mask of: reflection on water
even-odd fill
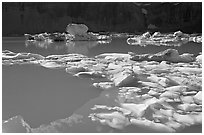
[[[30,41],[26,40],[25,42],[25,46],[27,47],[32,46],[34,46],[38,48],[45,49],[64,50],[66,50],[67,53],[77,53],[85,55],[87,55],[89,54],[89,50],[92,48],[98,46],[96,45],[104,44],[108,44],[112,41],[111,40],[95,41],[75,41],[59,42],[52,42],[51,40],[41,41]]]
[[[76,44],[74,45],[69,45],[69,43],[63,42],[55,42],[51,43],[47,42],[26,42],[25,44],[25,38],[19,37],[12,38],[8,37],[8,38],[3,37],[2,44],[2,50],[9,50],[13,52],[28,52],[38,54],[45,56],[51,55],[54,54],[67,54],[69,49],[68,47],[73,48],[69,50],[75,50],[75,52],[83,52],[82,47],[86,53],[87,57],[92,57],[98,55],[102,53],[122,53],[133,52],[139,54],[156,53],[170,48],[178,50],[180,54],[188,52],[186,53],[198,54],[202,48],[202,44],[200,43],[189,42],[183,45],[179,46],[165,46],[147,45],[146,47],[137,45],[128,45],[127,42],[127,38],[113,38],[111,41],[107,40],[101,41],[96,43],[98,44],[94,46],[93,44],[96,44],[94,41],[89,41],[90,43],[82,41],[78,42],[73,42]],[[76,51],[76,50],[80,50],[81,51]]]

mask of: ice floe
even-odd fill
[[[194,42],[201,43],[202,41],[202,37],[200,36],[195,36],[192,34],[186,34],[180,31],[176,31],[176,32],[168,34],[161,34],[160,32],[156,32],[153,34],[152,35],[148,32],[145,33],[141,35],[136,35],[133,37],[127,39],[127,43],[130,45],[136,45],[145,46],[149,45],[164,46],[180,46],[189,42]],[[151,25],[151,27],[156,28],[154,25]],[[149,25],[148,27],[150,27]]]
[[[111,40],[111,37],[107,35],[101,35],[96,33],[88,32],[88,27],[84,24],[68,24],[66,28],[66,32],[68,33],[57,33],[59,32],[51,33],[46,33],[48,32],[37,34],[32,35],[30,34],[24,34],[26,41],[38,41],[53,42],[70,41],[90,41],[107,40]]]
[[[15,53],[8,50],[2,51],[2,60],[4,65],[19,64],[35,64],[44,67],[53,69],[58,68],[64,69],[64,71],[73,75],[74,76],[82,78],[104,78],[108,80],[99,82],[94,82],[92,86],[109,91],[112,88],[116,88],[118,92],[115,100],[119,106],[97,105],[92,108],[93,113],[91,113],[89,117],[95,122],[97,122],[115,129],[121,130],[130,125],[141,127],[151,130],[154,132],[177,132],[189,126],[202,124],[202,63],[198,62],[199,57],[197,58],[191,54],[179,55],[178,51],[174,49],[169,49],[162,52],[154,54],[139,55],[132,53],[125,54],[119,53],[109,53],[101,54],[92,58],[90,58],[84,55],[78,54],[50,55],[45,57],[37,54],[27,53]],[[33,132],[43,132],[56,131],[55,126],[60,123],[55,122],[45,126],[30,130]],[[176,36],[183,36],[183,34],[175,33]],[[158,32],[155,36],[159,36]],[[106,110],[110,112],[103,112]]]

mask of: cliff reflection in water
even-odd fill
[[[86,55],[88,54],[90,49],[97,46],[101,44],[108,44],[112,41],[111,40],[95,41],[75,41],[59,42],[53,42],[49,40],[45,40],[47,41],[25,41],[25,46],[27,47],[31,46],[35,46],[37,48],[47,49],[60,50],[66,50],[67,53],[77,53],[81,54]]]

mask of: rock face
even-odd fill
[[[153,31],[169,32],[174,31],[180,29],[184,32],[191,33],[198,32],[202,32],[202,2],[157,2],[149,3],[125,2],[127,3],[119,2],[115,3],[108,2],[96,3],[98,2],[61,3],[10,3],[6,2],[2,4],[2,36],[11,36],[15,34],[19,35],[23,35],[25,33],[39,33],[43,31],[47,31],[51,33],[56,31],[63,32],[68,23],[79,23],[85,24],[89,27],[90,31],[99,32],[99,31],[114,32],[144,32],[148,30]],[[36,20],[38,21],[31,21]]]

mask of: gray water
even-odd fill
[[[118,105],[115,101],[117,94],[117,90],[102,91],[101,89],[94,88],[92,85],[93,82],[102,81],[100,80],[82,79],[74,77],[63,70],[55,69],[49,69],[34,65],[14,65],[12,66],[3,66],[2,71],[2,119],[5,120],[17,115],[21,115],[26,122],[33,128],[36,128],[43,124],[48,124],[53,121],[70,117],[73,114],[77,114],[83,117],[83,122],[87,124],[76,124],[70,128],[67,127],[64,132],[143,132],[142,129],[138,129],[130,126],[123,130],[116,130],[109,127],[101,125],[96,122],[92,122],[87,116],[93,111],[89,110],[96,104],[111,106]],[[27,52],[40,54],[46,56],[54,54],[78,53],[92,57],[104,53],[121,53],[134,52],[139,54],[148,53],[155,53],[171,48],[177,49],[181,53],[191,53],[196,55],[202,51],[202,45],[197,43],[188,43],[179,47],[159,46],[149,46],[145,47],[128,45],[126,41],[127,38],[118,38],[114,39],[109,43],[100,43],[92,41],[87,42],[81,41],[82,42],[66,43],[65,42],[48,44],[42,43],[27,43],[24,38],[20,37],[16,38],[3,38],[2,45],[2,50],[9,50],[15,52]],[[186,132],[199,132],[201,127],[196,126],[191,130],[188,129]]]

